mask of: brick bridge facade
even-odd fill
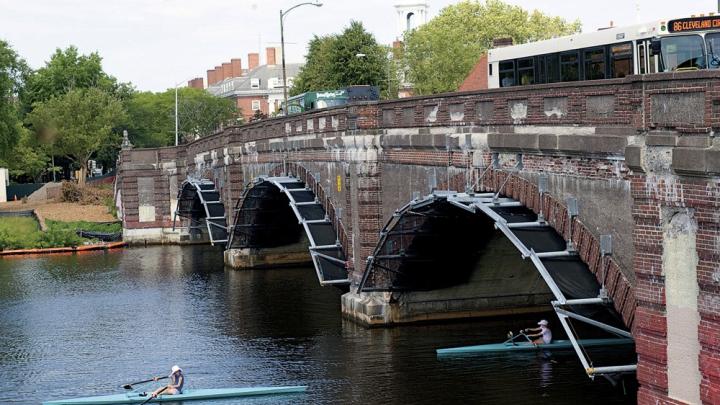
[[[468,280],[475,288],[461,287],[413,293],[360,293],[356,290],[386,222],[409,201],[437,190],[498,192],[543,215],[558,234],[571,238],[588,269],[606,284],[615,308],[636,339],[640,403],[720,402],[720,142],[714,137],[720,126],[720,72],[691,72],[578,83],[541,85],[413,98],[346,106],[228,128],[184,146],[154,149],[128,149],[121,151],[117,191],[127,241],[135,242],[182,242],[187,231],[171,229],[179,187],[188,176],[212,180],[224,204],[228,224],[233,224],[236,207],[247,187],[260,176],[294,175],[312,189],[333,223],[348,264],[350,291],[343,296],[343,312],[370,325],[377,319],[377,307],[382,307],[380,323],[501,314],[534,309],[548,297],[527,274],[512,281],[496,273],[524,265],[504,242],[493,242],[495,257],[481,255],[475,271],[490,272],[494,285],[481,277]],[[614,253],[609,258],[600,257],[600,235],[612,235]],[[575,197],[579,207],[578,216],[568,217],[566,198]],[[538,193],[539,177],[547,177],[546,192]],[[502,294],[524,299],[501,300]]]

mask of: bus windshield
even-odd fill
[[[664,71],[687,70],[705,69],[706,65],[702,38],[698,35],[686,35],[682,36],[663,37],[661,40],[661,55]]]
[[[707,48],[708,56],[708,64],[710,69],[715,69],[720,68],[720,33],[712,33],[705,36]]]

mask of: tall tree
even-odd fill
[[[306,63],[296,78],[291,91],[293,95],[309,91],[336,89],[353,85],[371,85],[380,86],[382,90],[388,87],[389,68],[387,54],[389,49],[378,44],[373,35],[365,30],[361,22],[353,21],[341,34],[322,37],[315,37],[310,41]]]
[[[98,88],[117,97],[122,100],[127,100],[132,92],[132,87],[128,84],[118,83],[116,79],[104,71],[102,65],[102,59],[98,53],[94,52],[87,55],[80,54],[76,46],[71,46],[64,50],[58,48],[44,67],[40,68],[28,77],[25,90],[21,96],[24,112],[31,112],[34,103],[48,100],[54,97],[62,95],[73,89],[84,88]]]
[[[134,93],[127,104],[128,118],[126,125],[132,142],[136,147],[148,147],[169,146],[174,144],[175,130],[174,116],[175,112],[175,97],[174,88],[161,93],[145,92]],[[238,111],[233,101],[229,99],[216,97],[204,90],[192,88],[180,88],[178,92],[178,103],[179,131],[182,141],[187,138],[193,139],[213,133],[219,125],[230,121],[237,122],[238,116]]]
[[[126,114],[119,99],[106,91],[96,88],[73,89],[60,96],[53,97],[46,101],[36,102],[33,110],[27,117],[27,121],[35,131],[41,141],[52,145],[55,152],[73,161],[81,170],[81,174],[78,180],[79,184],[84,184],[87,171],[87,162],[102,148],[110,144],[119,144],[120,136],[112,130],[126,119]]]
[[[484,2],[466,0],[444,8],[437,17],[415,30],[409,31],[405,36],[405,61],[407,68],[407,79],[412,83],[417,94],[430,94],[442,92],[455,91],[473,67],[482,53],[489,49],[494,39],[510,37],[517,43],[535,41],[579,32],[581,25],[579,21],[570,23],[559,17],[548,16],[536,10],[530,13],[520,7],[508,4],[500,0],[488,0]]]
[[[23,80],[27,73],[28,69],[25,63],[10,46],[7,42],[0,40],[0,159],[8,156],[10,152],[19,142],[21,135],[21,122],[19,113],[17,100],[22,88]]]

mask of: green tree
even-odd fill
[[[488,0],[484,2],[467,0],[443,9],[438,16],[419,28],[408,32],[405,37],[405,61],[407,68],[407,80],[413,83],[416,94],[430,94],[442,92],[455,91],[473,67],[480,56],[490,48],[494,39],[510,37],[516,43],[530,42],[579,32],[581,25],[579,21],[570,23],[559,17],[548,16],[536,10],[530,13],[520,7],[511,5],[498,0]]]
[[[389,67],[387,55],[389,49],[378,44],[373,35],[365,30],[361,22],[353,21],[341,34],[322,37],[314,37],[309,46],[305,65],[295,80],[290,94],[294,95],[309,91],[337,89],[353,85],[369,85],[380,86],[381,90],[388,88]]]
[[[65,94],[53,97],[46,101],[34,103],[33,110],[27,117],[27,121],[35,131],[39,140],[52,146],[55,153],[66,157],[81,169],[79,184],[84,184],[87,171],[87,162],[102,148],[110,144],[119,145],[121,137],[113,130],[127,118],[121,102],[117,97],[99,88],[93,88],[83,89],[79,88],[70,90]]]
[[[21,126],[20,133],[20,138],[18,143],[14,148],[12,154],[14,158],[6,160],[5,164],[9,169],[10,175],[18,181],[41,182],[44,174],[51,172],[57,169],[51,166],[50,146],[39,144],[27,128]]]
[[[23,83],[23,78],[26,76],[28,69],[25,63],[10,46],[7,42],[0,40],[0,158],[7,157],[20,140],[22,125],[18,109],[18,96],[21,92]]]
[[[88,55],[82,55],[75,46],[71,46],[64,50],[57,49],[45,66],[39,69],[28,76],[25,88],[21,98],[23,109],[26,113],[31,111],[34,103],[45,101],[64,94],[73,89],[84,88],[97,88],[109,93],[122,100],[127,100],[133,91],[129,84],[120,83],[112,76],[107,74],[102,67],[102,59],[98,53],[94,52]]]
[[[134,93],[127,104],[128,118],[126,126],[132,142],[136,147],[153,147],[174,145],[175,131],[175,97],[174,88],[161,93],[145,92]],[[180,88],[178,92],[178,103],[179,133],[183,139],[192,139],[213,133],[220,124],[230,121],[237,122],[238,110],[234,102],[230,99],[216,97],[204,90],[192,88]]]

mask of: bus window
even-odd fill
[[[647,73],[646,63],[645,46],[644,44],[640,43],[637,46],[638,59],[639,69],[639,74],[643,74]]]
[[[499,78],[501,87],[509,87],[515,85],[515,76],[514,61],[501,61],[499,64]]]
[[[560,71],[559,58],[558,54],[552,54],[545,57],[546,65],[546,69],[547,83],[554,83],[560,81]]]
[[[545,58],[544,56],[541,56],[537,57],[537,66],[538,64],[537,73],[537,82],[540,83],[547,83],[546,71],[545,62]]]
[[[621,78],[633,73],[633,59],[632,50],[633,48],[631,43],[624,43],[610,46],[611,68],[611,78]]]
[[[706,67],[704,53],[702,38],[698,35],[685,35],[683,36],[674,36],[661,38],[661,60],[663,71],[690,70],[704,69]]]
[[[605,50],[601,48],[585,50],[584,52],[585,70],[585,80],[589,80],[604,79],[606,67],[605,58]]]
[[[575,51],[565,53],[560,54],[560,74],[561,81],[565,82],[570,81],[575,81],[579,80],[579,62],[578,53]]]
[[[534,64],[534,58],[525,58],[521,59],[518,59],[517,63],[518,65],[518,74],[520,85],[529,85],[535,83]]]
[[[720,68],[720,33],[713,33],[711,34],[706,34],[705,37],[707,48],[708,64],[710,69],[716,69]]]

